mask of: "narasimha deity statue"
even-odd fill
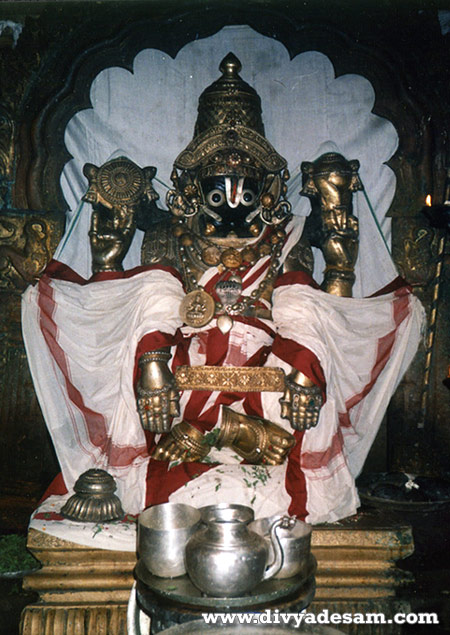
[[[352,193],[362,187],[358,175],[359,162],[330,152],[303,166],[303,195],[310,197],[312,209],[308,219],[293,215],[286,194],[289,175],[286,162],[265,138],[259,96],[240,76],[240,62],[230,53],[221,63],[222,76],[201,94],[193,139],[175,160],[166,213],[159,209],[152,183],[156,170],[152,167],[141,169],[123,156],[98,167],[88,163],[83,170],[90,184],[85,199],[94,205],[90,235],[94,276],[86,281],[61,262],[52,261],[37,285],[24,295],[24,331],[36,390],[60,460],[65,487],[69,490],[82,471],[93,467],[105,469],[116,478],[122,505],[131,514],[167,500],[200,506],[220,501],[252,505],[257,517],[284,511],[313,523],[334,521],[354,513],[359,504],[355,483],[392,394],[416,351],[423,319],[423,307],[399,278],[370,298],[351,298],[355,263],[358,256],[358,221],[352,211]],[[122,264],[136,228],[145,230],[141,266],[124,272]],[[312,246],[321,249],[326,264],[320,287],[312,278]]]

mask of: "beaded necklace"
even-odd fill
[[[233,326],[232,316],[242,315],[258,302],[265,290],[271,285],[277,274],[280,266],[280,258],[286,237],[284,229],[280,227],[267,229],[254,245],[244,247],[240,250],[228,246],[223,250],[215,243],[184,228],[181,224],[177,226],[179,258],[183,271],[183,277],[189,291],[181,303],[180,314],[186,325],[198,328],[205,326],[217,315],[217,325],[222,332],[227,333]],[[269,255],[270,259],[265,276],[256,288],[247,296],[242,295],[242,279],[239,273],[243,273],[260,259]],[[224,277],[216,283],[214,289],[219,301],[215,300],[197,281],[195,269],[205,271],[212,266],[216,266],[223,271]]]

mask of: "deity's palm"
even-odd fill
[[[115,271],[123,269],[122,264],[124,258],[129,248],[135,231],[134,214],[125,214],[115,211],[112,219],[97,211],[92,213],[91,226],[89,233],[91,247],[93,267],[93,272],[102,271]]]

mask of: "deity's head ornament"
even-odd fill
[[[222,76],[205,89],[199,98],[198,113],[193,139],[175,160],[172,178],[175,188],[169,192],[167,200],[169,207],[176,216],[193,216],[201,209],[218,225],[227,226],[226,217],[230,227],[249,225],[253,229],[258,218],[269,224],[280,222],[289,212],[290,207],[286,201],[281,201],[286,191],[285,181],[289,178],[286,161],[265,138],[260,98],[255,90],[240,77],[241,63],[233,53],[229,53],[222,61],[219,68]]]
[[[253,178],[260,178],[267,172],[277,173],[286,168],[286,160],[278,154],[264,136],[264,128],[262,120],[261,101],[255,90],[240,77],[241,63],[233,53],[229,53],[222,61],[219,68],[222,73],[221,77],[205,89],[199,99],[198,115],[192,140],[184,151],[175,159],[174,166],[181,170],[196,170],[200,179],[213,176],[245,176]]]

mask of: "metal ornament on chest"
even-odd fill
[[[224,334],[228,333],[233,326],[233,319],[226,313],[240,298],[242,291],[242,281],[240,277],[236,275],[232,275],[228,280],[221,280],[214,286],[218,297],[225,310],[225,315],[220,315],[217,319],[217,325],[220,331]]]

